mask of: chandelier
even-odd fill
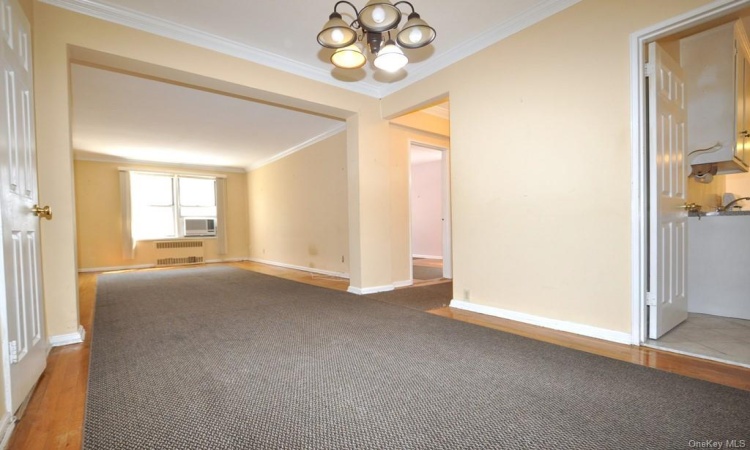
[[[409,1],[399,1],[393,4],[388,0],[369,0],[360,11],[349,1],[339,1],[335,4],[333,12],[316,39],[321,46],[335,50],[330,60],[337,68],[354,69],[362,67],[366,61],[361,41],[365,42],[371,54],[376,56],[373,63],[377,68],[389,72],[397,72],[409,62],[402,49],[414,49],[423,47],[431,43],[436,38],[436,31],[423,20]],[[347,24],[337,10],[340,4],[346,4],[354,10],[356,18],[351,24]],[[403,17],[398,5],[408,5],[411,9],[406,22],[399,32],[397,29]],[[392,37],[391,32],[395,33],[395,42]]]

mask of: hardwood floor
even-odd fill
[[[21,419],[17,424],[8,446],[10,450],[33,449],[77,449],[81,447],[89,358],[96,290],[96,274],[79,274],[79,294],[81,323],[87,331],[84,343],[62,347],[54,348],[49,355],[47,368],[36,388]],[[644,347],[636,347],[613,343],[460,310],[444,307],[427,312],[434,314],[532,338],[620,360],[686,376],[705,380],[750,391],[750,369],[685,356]],[[322,287],[343,291],[348,288],[348,280],[249,262],[228,263],[227,265]]]
[[[77,449],[81,447],[82,431],[88,375],[89,359],[96,284],[96,274],[79,274],[79,310],[81,325],[87,330],[84,343],[53,348],[48,357],[47,367],[36,387],[21,419],[17,424],[9,442],[8,449]]]

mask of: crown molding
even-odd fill
[[[547,0],[538,5],[517,15],[469,40],[463,42],[440,56],[431,58],[401,81],[390,84],[381,90],[381,98],[396,92],[445,68],[496,43],[557,13],[581,1],[582,0]]]
[[[317,81],[372,97],[380,98],[380,89],[376,86],[364,82],[348,83],[334,79],[329,71],[293,60],[282,56],[190,27],[121,7],[117,7],[90,0],[40,0],[40,2],[85,15],[204,48]]]
[[[216,166],[187,164],[168,162],[140,160],[130,159],[122,157],[100,153],[92,152],[84,150],[73,150],[74,160],[81,161],[127,164],[147,166],[160,166],[165,167],[180,168],[188,170],[195,170],[232,173],[246,173],[245,169],[240,167],[224,166]]]
[[[294,146],[271,157],[254,163],[247,168],[247,172],[250,172],[284,158],[303,149],[315,144],[346,130],[347,126],[345,122],[337,125],[328,131]]]
[[[547,0],[532,8],[477,36],[454,47],[443,54],[432,58],[413,71],[403,80],[383,86],[375,85],[363,81],[355,82],[345,82],[333,79],[329,71],[293,60],[282,56],[209,33],[125,8],[104,4],[94,0],[38,0],[44,3],[71,11],[215,51],[337,87],[376,98],[383,98],[431,75],[455,63],[559,12],[577,3],[582,0]]]

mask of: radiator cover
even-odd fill
[[[202,240],[170,240],[168,241],[155,241],[155,248],[156,266],[162,266],[204,263],[204,248]]]

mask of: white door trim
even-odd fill
[[[701,7],[631,34],[630,39],[631,93],[631,257],[631,340],[633,345],[639,345],[646,341],[646,297],[648,274],[648,250],[647,246],[648,226],[648,211],[647,206],[648,188],[647,129],[645,67],[646,44],[714,19],[730,14],[750,5],[750,0],[718,0]]]
[[[425,143],[417,140],[408,139],[409,159],[408,198],[408,205],[409,217],[408,221],[409,231],[409,279],[413,284],[413,235],[411,212],[412,210],[411,199],[412,181],[411,158],[411,152],[412,146],[417,146],[442,152],[441,179],[442,204],[444,213],[443,234],[442,241],[443,277],[453,279],[452,264],[452,218],[451,195],[450,170],[450,154],[448,148]]]

